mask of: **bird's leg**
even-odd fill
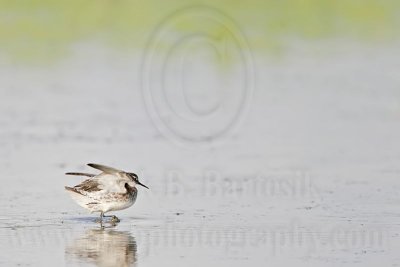
[[[102,226],[104,214],[104,212],[101,212],[100,214],[100,218],[95,220],[97,221],[96,222],[101,224],[101,226]]]

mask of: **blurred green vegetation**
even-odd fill
[[[257,0],[239,1],[235,0],[205,1],[176,1],[94,0],[0,0],[0,54],[25,60],[34,59],[57,58],[67,53],[70,46],[78,42],[93,41],[123,49],[143,49],[151,33],[164,18],[179,9],[196,5],[209,6],[221,11],[234,20],[244,33],[252,49],[263,51],[283,46],[290,37],[306,39],[325,38],[346,38],[364,41],[397,39],[399,28],[399,16],[400,1],[395,0]],[[189,30],[192,25],[185,25]]]

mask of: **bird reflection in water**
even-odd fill
[[[90,229],[81,237],[75,240],[71,245],[67,247],[65,252],[68,260],[84,262],[98,266],[106,267],[107,266],[136,266],[137,256],[136,257],[137,247],[135,239],[129,232],[125,232],[104,228],[98,229]]]

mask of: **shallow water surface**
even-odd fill
[[[275,62],[255,61],[256,87],[253,96],[244,108],[247,114],[234,130],[226,132],[220,143],[204,142],[201,147],[189,144],[196,138],[177,145],[161,132],[150,118],[140,90],[139,78],[132,73],[140,73],[140,60],[101,50],[91,53],[79,50],[69,59],[52,67],[0,66],[3,76],[3,88],[0,92],[0,164],[2,185],[0,189],[0,266],[9,266],[289,266],[395,266],[398,262],[400,219],[398,206],[400,143],[398,72],[399,55],[394,47],[361,47],[335,43],[323,54],[297,46]],[[85,164],[90,162],[99,163],[135,172],[150,189],[139,188],[138,200],[132,208],[114,213],[122,220],[116,225],[106,224],[103,229],[96,221],[98,214],[89,214],[76,205],[64,191],[64,185],[73,186],[82,181],[79,177],[64,176],[67,171],[92,171]],[[169,117],[176,113],[159,111],[160,121],[178,123],[170,126],[183,131],[181,120]],[[189,92],[196,107],[207,99],[202,90]],[[231,84],[240,85],[242,76],[230,75]],[[208,86],[208,80],[198,77],[196,81]],[[174,97],[165,102],[180,105]],[[219,126],[219,116],[212,126]],[[236,100],[225,107],[232,108]]]
[[[79,266],[155,266],[161,264],[168,266],[202,265],[221,266],[242,266],[247,263],[257,267],[267,264],[282,266],[293,264],[300,266],[317,266],[358,265],[363,266],[384,261],[389,262],[397,258],[396,248],[398,244],[399,217],[394,211],[393,203],[381,199],[374,189],[378,184],[366,180],[363,185],[366,196],[349,194],[346,183],[339,182],[332,186],[334,192],[325,189],[318,191],[317,195],[290,197],[284,195],[244,197],[224,197],[190,198],[179,196],[169,196],[161,203],[153,199],[154,195],[141,191],[138,200],[137,207],[116,213],[122,221],[117,224],[105,223],[102,228],[96,221],[98,214],[88,215],[78,207],[66,195],[42,192],[31,196],[34,202],[24,202],[23,198],[9,201],[16,205],[21,205],[20,209],[12,208],[0,217],[0,248],[3,252],[0,263],[9,266],[47,266],[56,265]],[[381,186],[390,200],[395,198],[395,191]],[[56,209],[65,210],[57,213]]]

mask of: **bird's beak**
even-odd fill
[[[137,182],[137,184],[142,186],[148,189],[150,188],[145,185],[139,182]]]

